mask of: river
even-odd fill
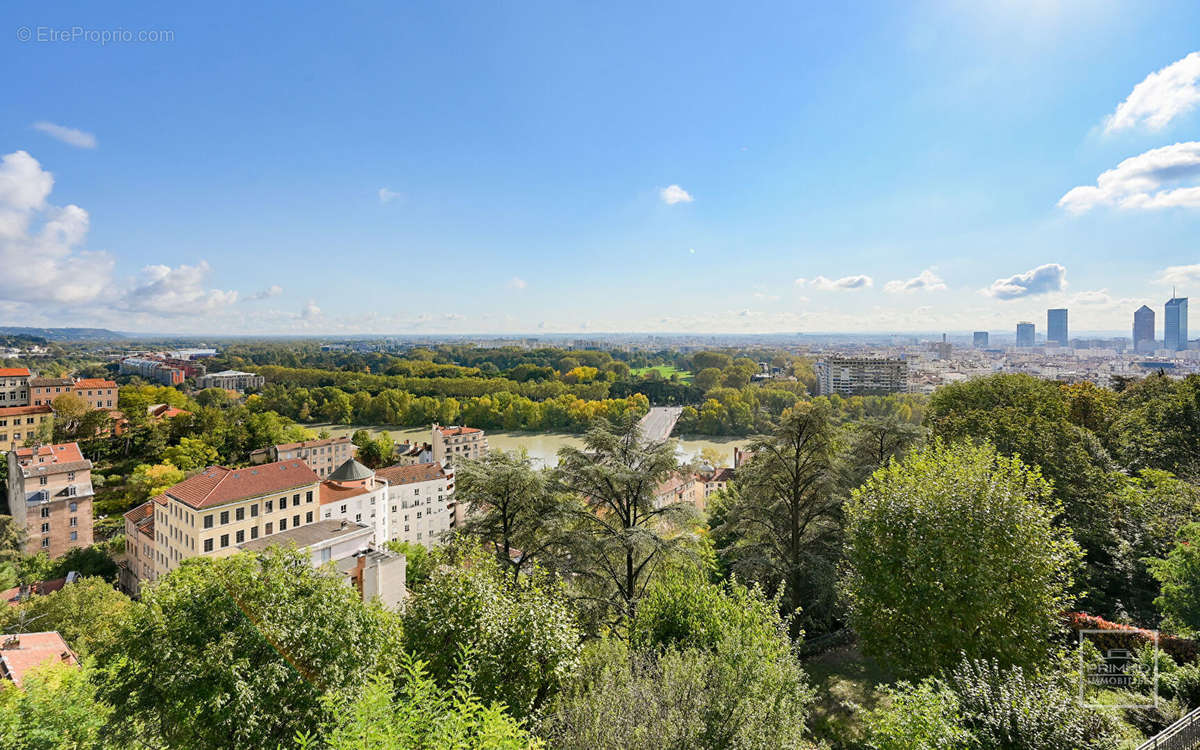
[[[487,436],[490,450],[516,451],[522,448],[542,466],[554,466],[557,462],[557,451],[564,446],[582,447],[581,435],[564,433],[488,431]],[[720,457],[719,465],[732,467],[734,447],[746,448],[751,439],[746,437],[735,437],[685,436],[675,439],[677,443],[677,455],[682,463],[698,457],[706,448]],[[427,428],[393,429],[380,426],[353,426],[318,423],[304,426],[313,431],[328,430],[333,436],[348,435],[359,429],[366,429],[374,435],[387,431],[397,442],[431,442],[431,431]]]

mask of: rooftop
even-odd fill
[[[31,373],[28,368],[0,368],[0,377],[29,377]]]
[[[363,487],[342,487],[329,482],[323,482],[319,489],[319,503],[322,505],[338,502],[370,492],[373,488]]]
[[[371,527],[360,524],[351,523],[337,519],[329,519],[298,527],[266,537],[250,541],[240,545],[241,549],[251,551],[262,551],[276,545],[286,547],[294,543],[299,549],[324,542],[359,534],[368,539],[374,533]]]
[[[360,481],[368,479],[374,476],[374,472],[370,469],[356,460],[351,458],[341,464],[327,479],[332,482],[341,482]]]
[[[9,416],[19,416],[44,413],[50,413],[53,411],[50,405],[33,405],[29,406],[5,407],[0,407],[0,417]]]
[[[75,383],[72,378],[35,377],[30,379],[29,386],[36,387],[71,386]]]
[[[74,385],[76,389],[118,388],[116,382],[110,380],[99,378],[87,378],[76,381]]]
[[[287,443],[275,446],[277,450],[281,451],[302,448],[320,447],[351,442],[349,436],[341,436],[315,440]]]
[[[447,478],[443,468],[437,463],[423,463],[425,464],[402,465],[395,465],[376,470],[376,477],[387,481],[393,485],[398,485],[429,481]]]
[[[460,426],[444,426],[438,428],[441,433],[444,437],[449,437],[453,436],[474,434],[483,432],[480,429]]]
[[[72,665],[78,665],[78,659],[57,631],[42,632],[0,636],[0,679],[10,679],[18,686],[30,670],[49,662],[59,662]]]
[[[220,466],[213,466],[169,488],[164,494],[196,509],[201,509],[318,483],[320,478],[307,464],[298,460],[290,460],[237,469],[231,469]]]
[[[214,373],[209,373],[209,376],[252,376],[256,374],[241,371],[231,370],[226,370]]]

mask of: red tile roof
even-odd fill
[[[0,377],[29,377],[31,373],[28,368],[0,368]]]
[[[9,678],[18,686],[30,670],[49,662],[59,662],[71,665],[78,665],[78,659],[58,633],[54,631],[35,633],[24,633],[17,636],[0,636],[0,678]]]
[[[46,595],[61,590],[66,584],[67,580],[66,576],[58,579],[38,582],[31,584],[27,593],[31,596],[34,595]],[[0,593],[0,602],[8,602],[9,606],[17,606],[22,603],[21,592],[22,587],[18,586],[7,590]]]
[[[77,462],[85,460],[77,443],[45,445],[35,447],[17,448],[15,452],[20,463],[44,464],[49,463],[53,464],[73,462]]]
[[[32,405],[30,406],[4,407],[0,408],[0,417],[9,416],[21,416],[35,414],[41,414],[52,413],[52,408],[48,405]]]
[[[113,381],[99,378],[91,378],[77,380],[74,385],[75,389],[94,389],[117,388],[117,384]]]
[[[408,484],[446,478],[446,474],[439,463],[435,462],[409,465],[395,465],[376,470],[376,477],[387,481],[392,485]]]
[[[277,450],[282,451],[303,448],[319,447],[336,444],[349,443],[351,439],[347,436],[340,436],[308,441],[296,442],[281,444],[275,446]]]
[[[483,432],[480,429],[467,427],[438,427],[443,436],[447,437],[460,435],[464,435]]]
[[[324,505],[340,501],[370,492],[370,488],[360,487],[353,487],[345,488],[329,482],[323,482],[319,489],[319,501],[321,505]]]
[[[169,488],[165,494],[194,508],[201,509],[318,483],[320,478],[307,464],[295,459],[238,469],[213,466]]]

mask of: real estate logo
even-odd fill
[[[1131,648],[1132,644],[1120,638],[1121,631],[1098,629],[1079,629],[1078,634],[1079,642],[1077,651],[1080,661],[1078,697],[1081,705],[1090,708],[1106,707],[1124,709],[1155,708],[1159,706],[1158,683],[1158,631],[1150,631],[1152,639],[1142,647],[1151,651],[1153,658],[1148,661],[1141,657]],[[1130,699],[1123,703],[1094,703],[1097,690],[1116,691]],[[1089,660],[1088,655],[1096,652],[1084,647],[1092,643],[1099,651],[1100,659]]]

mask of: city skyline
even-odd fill
[[[223,8],[205,12],[135,2],[112,8],[21,2],[13,14],[34,36],[7,35],[0,57],[13,72],[7,117],[0,119],[0,261],[12,271],[0,280],[0,321],[10,325],[95,327],[169,334],[469,334],[627,332],[707,333],[1009,331],[1017,320],[1043,321],[1046,308],[1069,308],[1077,332],[1128,331],[1132,312],[1200,284],[1200,262],[1190,241],[1200,232],[1199,143],[1200,57],[1192,30],[1200,25],[1196,4],[1168,1],[1153,15],[1132,6],[1087,10],[1079,3],[978,8],[935,3],[872,7],[861,17],[781,5],[738,11],[722,6],[492,7],[467,15],[369,4],[351,17],[317,5],[305,13],[269,13],[270,28]],[[75,25],[170,32],[169,39],[142,43],[41,42],[39,33]],[[266,33],[282,41],[266,55],[259,42]],[[364,43],[363,28],[391,30]]]

